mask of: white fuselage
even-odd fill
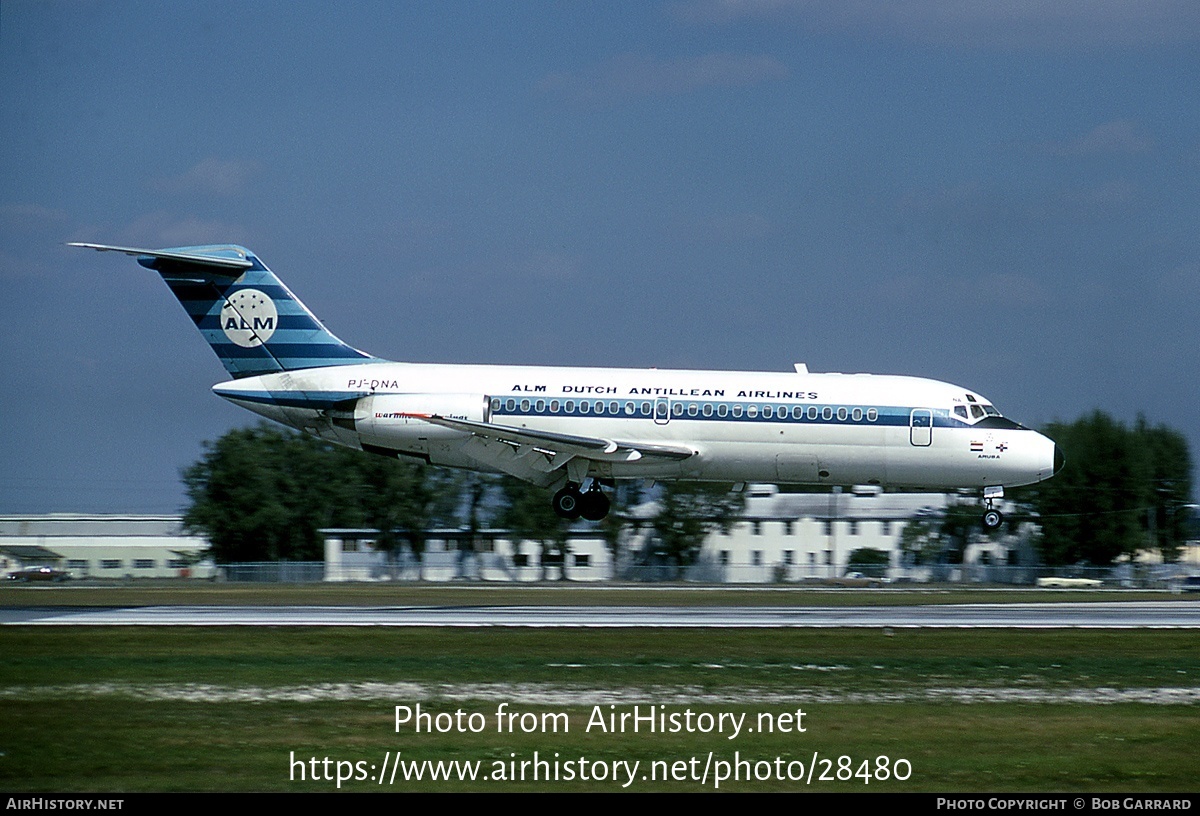
[[[213,386],[219,395],[269,418],[352,447],[417,456],[437,465],[516,472],[493,464],[468,432],[428,423],[421,417],[432,415],[508,428],[688,450],[692,455],[671,459],[627,453],[589,457],[585,475],[597,478],[680,478],[713,481],[760,481],[803,484],[869,484],[930,490],[1016,486],[1048,479],[1056,470],[1056,449],[1051,439],[999,416],[983,398],[958,386],[921,378],[885,375],[419,364],[383,362],[308,369],[245,378]],[[520,445],[512,444],[516,458],[524,454]]]

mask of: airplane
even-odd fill
[[[414,457],[433,465],[507,474],[553,491],[552,508],[561,518],[601,520],[611,505],[601,486],[629,479],[842,486],[866,485],[922,491],[979,490],[984,506],[983,527],[994,530],[1004,521],[996,505],[1006,488],[1047,480],[1062,468],[1064,456],[1054,441],[1001,415],[988,399],[962,387],[929,379],[893,375],[811,373],[802,362],[783,372],[395,363],[357,350],[334,336],[250,250],[231,244],[147,249],[72,242],[75,247],[123,253],[162,276],[233,379],[211,387],[218,396],[271,420],[334,443],[394,458]]]

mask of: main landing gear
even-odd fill
[[[598,521],[606,517],[610,508],[610,501],[597,482],[593,480],[590,488],[585,492],[580,491],[579,485],[571,482],[554,494],[552,501],[553,510],[559,517],[569,520],[581,518],[592,521]]]
[[[995,508],[995,502],[1003,497],[1003,487],[984,487],[983,494],[985,509],[981,521],[985,530],[991,531],[1000,527],[1004,520],[1003,514]]]

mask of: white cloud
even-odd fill
[[[205,244],[246,243],[248,233],[245,228],[223,222],[202,220],[193,216],[178,217],[161,211],[143,215],[119,231],[117,238],[123,243],[152,248]]]
[[[256,163],[231,160],[225,160],[209,157],[194,165],[182,174],[158,179],[152,182],[153,187],[164,192],[179,194],[199,193],[226,197],[237,195],[245,191],[249,181],[259,168]]]
[[[694,23],[725,24],[746,21],[789,22],[817,32],[840,32],[888,39],[897,38],[928,43],[977,47],[1028,47],[1054,49],[1065,47],[1109,45],[1148,46],[1200,40],[1200,4],[1192,0],[1055,0],[911,0],[901,3],[876,0],[684,0],[673,6],[677,17]]]
[[[1154,139],[1135,123],[1127,120],[1116,120],[1099,125],[1080,137],[1059,142],[1050,142],[1043,145],[1044,150],[1054,155],[1073,156],[1128,154],[1147,152],[1155,146]]]
[[[665,60],[634,54],[623,54],[578,73],[555,73],[544,78],[538,85],[538,90],[551,95],[581,102],[609,102],[622,98],[684,94],[707,88],[730,88],[754,85],[787,77],[788,69],[782,62],[770,56],[727,53],[713,53],[697,57]]]
[[[30,203],[22,203],[0,206],[0,218],[6,224],[12,226],[36,226],[53,223],[61,223],[67,220],[67,213],[63,210]]]

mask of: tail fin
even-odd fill
[[[230,245],[199,246],[152,250],[85,243],[72,243],[68,245],[104,251],[116,251],[136,257],[139,264],[159,272],[233,378],[238,378],[308,368],[368,362],[377,359],[347,345],[330,332],[257,257],[242,247]]]

